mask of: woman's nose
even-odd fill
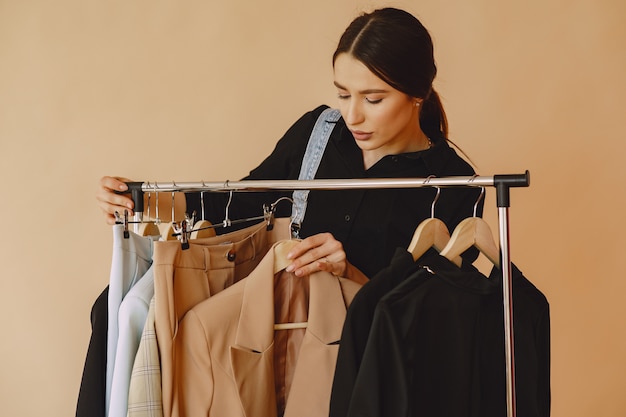
[[[359,104],[357,100],[351,99],[349,103],[346,108],[345,114],[343,116],[346,123],[350,126],[357,125],[362,122],[364,118],[360,103]]]

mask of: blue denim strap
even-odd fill
[[[316,122],[311,133],[303,159],[298,179],[301,180],[310,180],[314,179],[327,144],[336,122],[340,119],[341,115],[338,109],[328,108],[321,113]],[[298,238],[298,232],[306,211],[309,190],[294,190],[293,194],[292,221],[292,233],[294,238]]]

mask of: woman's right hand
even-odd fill
[[[287,256],[291,261],[285,271],[292,272],[297,276],[307,275],[320,270],[328,272],[336,276],[347,278],[361,284],[363,284],[370,279],[348,261],[342,243],[336,240],[331,233],[320,233],[306,238],[293,247]]]
[[[103,176],[100,180],[96,195],[96,199],[104,215],[106,222],[111,225],[115,224],[115,217],[114,213],[117,212],[122,215],[125,209],[129,211],[129,216],[134,215],[133,209],[134,205],[133,201],[129,194],[117,194],[113,191],[117,191],[124,192],[129,190],[125,182],[130,182],[131,180],[121,177],[117,177]]]

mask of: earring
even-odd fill
[[[419,107],[420,106],[420,102],[418,101],[416,101],[415,104],[416,107]]]

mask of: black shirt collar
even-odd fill
[[[341,150],[348,163],[356,169],[358,167],[363,177],[386,177],[387,173],[397,176],[398,172],[406,171],[408,176],[427,176],[432,175],[437,176],[441,175],[441,169],[446,166],[452,152],[454,152],[445,139],[441,137],[432,139],[433,145],[430,149],[421,151],[404,153],[393,155],[387,155],[366,171],[364,172],[362,154],[360,149],[356,144],[355,140],[342,118],[337,123],[336,129],[339,133],[336,137],[337,145]]]

